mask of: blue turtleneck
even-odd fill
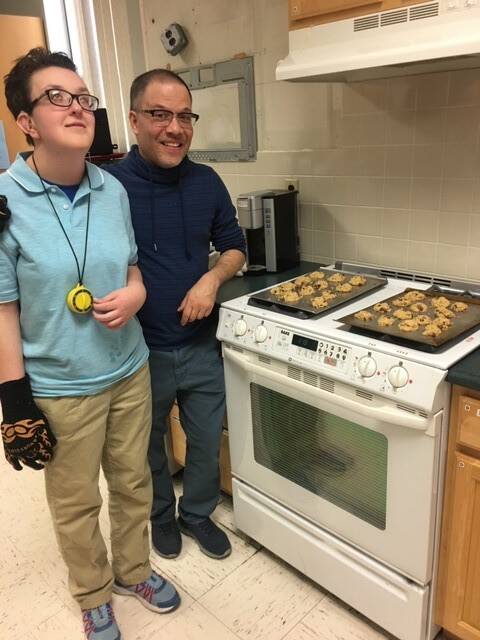
[[[208,269],[208,257],[210,241],[220,253],[230,249],[245,251],[244,238],[235,216],[235,211],[226,187],[214,170],[207,166],[195,163],[185,157],[177,167],[166,169],[149,163],[142,158],[135,144],[125,159],[102,167],[117,178],[127,190],[138,249],[138,261],[147,291],[147,301],[138,314],[148,346],[157,350],[168,350],[185,345],[197,338],[217,318],[215,313],[209,318],[182,327],[177,309],[186,293]]]

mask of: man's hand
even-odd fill
[[[184,326],[189,323],[199,320],[209,316],[214,306],[218,289],[221,283],[215,272],[212,270],[203,275],[187,293],[183,299],[178,309],[181,314],[181,325]]]
[[[93,306],[93,317],[106,327],[112,330],[116,330],[126,325],[142,306],[145,302],[146,292],[142,282],[137,281],[133,281],[125,287],[113,291],[104,297],[100,299],[95,298]]]

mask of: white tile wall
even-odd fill
[[[227,59],[240,52],[255,56],[257,116],[259,147],[257,162],[217,164],[213,166],[222,175],[234,200],[240,192],[267,187],[285,188],[285,177],[299,177],[301,212],[301,248],[303,257],[316,260],[350,259],[470,279],[479,278],[480,230],[480,69],[350,84],[293,83],[275,81],[275,63],[288,52],[287,0],[238,0],[233,4],[217,0],[183,0],[180,13],[175,0],[164,0],[160,5],[153,0],[145,0],[145,35],[150,67],[171,63],[173,68]],[[166,55],[159,42],[159,29],[173,19],[186,26],[192,43],[176,60]]]

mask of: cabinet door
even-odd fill
[[[480,461],[457,452],[455,456],[455,474],[452,511],[450,523],[451,531],[447,554],[448,560],[447,584],[442,623],[446,630],[466,640],[480,640],[480,467]]]
[[[290,10],[292,19],[302,19],[318,15],[328,14],[370,5],[380,4],[380,0],[290,0]]]

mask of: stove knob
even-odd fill
[[[359,359],[357,366],[359,372],[361,376],[367,378],[372,377],[375,373],[377,369],[377,365],[375,360],[370,356],[364,356]]]
[[[236,321],[234,325],[234,332],[235,336],[244,336],[247,331],[247,325],[246,321],[242,318],[241,318],[237,320]]]
[[[266,327],[263,325],[258,325],[255,330],[254,336],[256,342],[261,343],[265,341],[267,337],[268,333]]]
[[[387,376],[390,383],[394,388],[399,388],[403,387],[407,384],[409,377],[409,373],[404,367],[399,365],[394,365],[388,372]]]

